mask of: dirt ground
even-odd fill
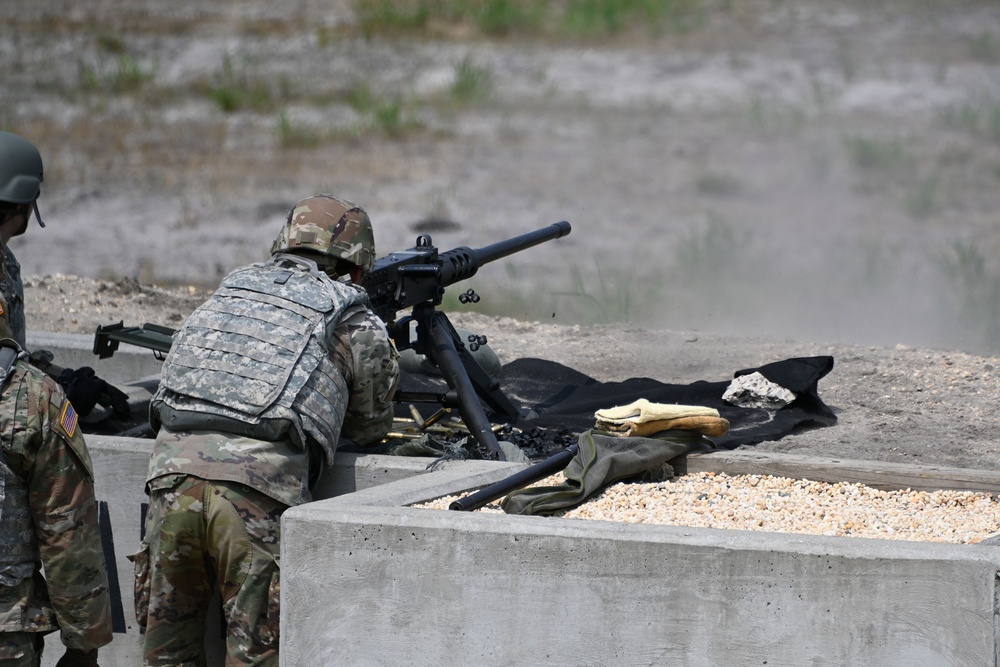
[[[763,0],[697,3],[706,10],[688,30],[563,39],[486,38],[457,29],[418,35],[359,35],[348,2],[309,0],[294,3],[119,0],[77,4],[61,0],[8,0],[0,9],[7,30],[0,37],[0,126],[35,140],[47,162],[41,209],[47,223],[11,243],[24,269],[30,329],[84,333],[119,320],[177,325],[231,267],[264,256],[286,211],[300,196],[331,191],[365,205],[374,220],[379,254],[411,246],[418,233],[432,233],[437,246],[480,246],[566,218],[573,234],[485,267],[471,280],[490,314],[455,313],[455,322],[486,334],[504,362],[523,356],[551,358],[605,381],[643,375],[667,382],[727,379],[735,370],[794,356],[832,354],[836,367],[819,385],[820,396],[839,414],[839,424],[756,446],[769,451],[963,467],[999,468],[997,358],[1000,353],[1000,182],[1000,5],[984,0],[892,0],[880,3]],[[219,95],[255,92],[261,100],[223,112]],[[477,95],[461,97],[455,84],[471,71]]]

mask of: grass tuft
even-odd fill
[[[490,96],[492,89],[492,74],[490,70],[475,65],[470,56],[466,56],[455,66],[455,78],[450,90],[452,98],[463,104],[482,101]]]
[[[223,57],[222,68],[205,88],[205,92],[223,112],[230,113],[242,110],[264,111],[272,109],[274,105],[274,95],[266,81],[254,75],[245,68],[237,67],[231,55],[227,54]]]
[[[79,64],[80,80],[80,89],[89,92],[98,92],[120,94],[138,91],[155,78],[157,66],[153,64],[145,66],[138,60],[128,53],[124,53],[108,65],[93,67]]]

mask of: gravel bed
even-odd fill
[[[988,493],[960,491],[881,490],[855,483],[827,483],[760,475],[731,475],[705,472],[688,474],[657,483],[617,483],[582,505],[555,516],[567,518],[710,528],[967,544],[976,543],[998,532],[1000,525],[1000,503]],[[445,509],[460,496],[450,496],[414,506],[424,508]],[[555,485],[565,481],[561,473],[540,481],[536,485]],[[498,501],[475,511],[485,513],[502,513]]]

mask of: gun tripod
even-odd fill
[[[506,460],[486,413],[485,404],[497,418],[512,424],[522,418],[530,416],[531,412],[517,407],[502,391],[498,381],[490,375],[473,356],[445,313],[436,309],[431,302],[414,306],[411,314],[396,321],[390,331],[399,350],[411,349],[431,360],[437,367],[451,391],[443,393],[423,392],[398,392],[396,401],[429,402],[439,403],[443,406],[457,408],[473,437],[491,453],[495,453],[500,460]],[[416,322],[416,340],[410,341],[410,322]],[[480,337],[470,343],[476,347],[486,341]]]

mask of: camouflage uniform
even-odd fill
[[[277,260],[238,269],[225,278],[219,290],[184,323],[165,362],[160,386],[151,403],[151,423],[161,424],[149,465],[147,484],[150,500],[145,542],[136,556],[136,613],[145,632],[145,665],[203,665],[205,616],[214,581],[220,586],[227,625],[227,665],[277,665],[279,580],[280,516],[285,509],[311,500],[311,487],[332,458],[341,434],[362,445],[378,443],[392,424],[392,398],[398,381],[398,356],[381,321],[367,308],[364,291],[345,282],[302,278],[301,259],[278,255]],[[268,342],[276,340],[275,321],[291,328],[290,319],[299,321],[303,329],[284,334],[288,355],[275,355]],[[283,268],[290,273],[281,284],[295,289],[273,288],[272,276]],[[315,392],[314,381],[325,391]]]
[[[0,454],[0,614],[0,665],[34,665],[40,658],[42,635],[58,630],[65,647],[87,651],[106,645],[112,640],[110,600],[104,554],[101,545],[91,460],[78,424],[78,418],[60,387],[42,372],[19,359],[0,395],[0,433],[3,439]]]
[[[8,246],[3,245],[0,260],[0,294],[7,305],[7,318],[13,338],[22,349],[26,349],[26,330],[24,304],[24,291],[19,263]]]

